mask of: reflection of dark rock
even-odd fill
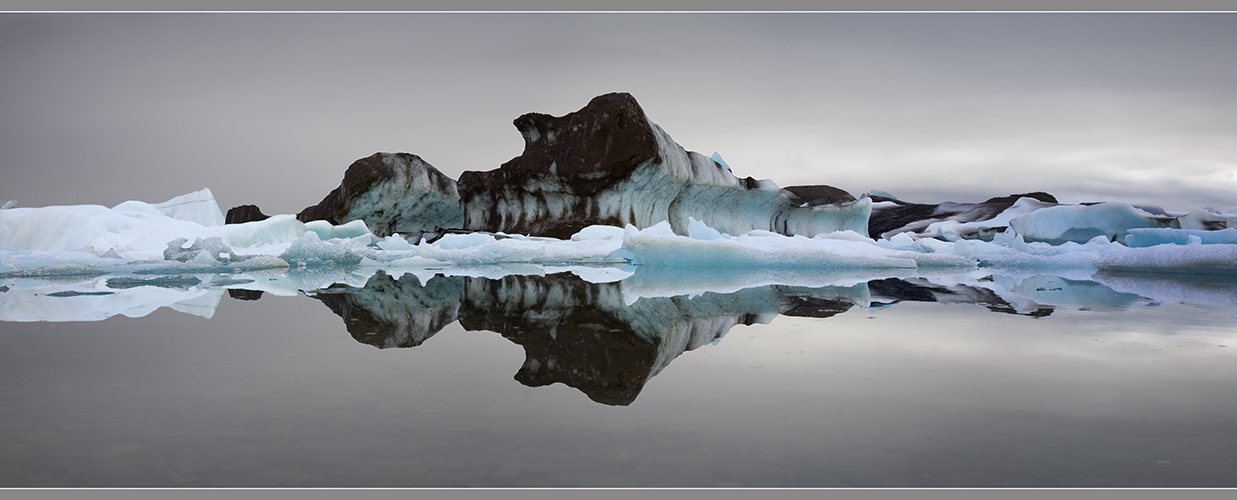
[[[257,205],[242,205],[229,209],[225,217],[225,224],[239,224],[249,222],[260,221],[268,219],[268,215],[262,213]]]
[[[369,157],[358,160],[348,168],[339,187],[329,193],[319,204],[308,207],[298,214],[298,221],[324,220],[334,224],[341,224],[356,220],[363,220],[372,232],[379,236],[387,236],[396,232],[408,232],[463,227],[455,182],[416,155],[405,153],[378,153]]]
[[[559,118],[537,113],[524,114],[513,122],[525,139],[524,153],[492,171],[462,173],[458,184],[465,229],[566,238],[586,226],[598,224],[644,228],[667,220],[678,234],[685,234],[689,216],[725,233],[740,234],[756,229],[811,236],[844,228],[864,233],[871,203],[865,199],[851,204],[798,207],[771,182],[738,178],[709,157],[686,151],[648,119],[631,94],[615,93],[596,97],[582,109]],[[823,197],[846,198],[850,195],[825,187],[805,187],[805,194],[818,201]]]
[[[887,303],[894,303],[902,301],[925,302],[936,302],[936,294],[946,294],[950,293],[945,287],[933,285],[913,284],[898,278],[886,278],[888,279],[868,281],[868,287],[873,299],[883,300]]]
[[[708,292],[694,296],[642,298],[629,305],[624,303],[620,283],[593,284],[567,273],[547,276],[509,276],[500,280],[468,279],[459,320],[466,330],[493,330],[525,348],[527,359],[515,378],[526,385],[539,386],[560,382],[580,390],[595,401],[613,405],[630,405],[647,382],[679,355],[720,338],[737,324],[767,323],[779,313],[825,318],[849,309],[851,303],[836,299],[836,295],[855,295],[851,289],[813,289],[778,286],[757,287],[724,294]]]
[[[319,291],[313,297],[327,305],[333,312],[342,318],[348,331],[359,342],[380,348],[416,347],[456,319],[463,278],[435,276],[423,286],[415,275],[406,274],[397,281],[380,271],[369,279],[364,288],[355,288],[344,285],[335,285]]]
[[[875,239],[890,237],[898,233],[923,231],[930,224],[947,220],[953,220],[963,223],[990,219],[1009,208],[1020,198],[1032,198],[1046,205],[1055,205],[1058,201],[1051,195],[1042,191],[991,198],[981,203],[958,203],[948,202],[934,205],[930,204],[916,204],[879,196],[872,196],[873,202],[884,202],[873,207],[868,229],[869,236]],[[982,235],[977,233],[971,237],[978,238],[991,235]]]
[[[1023,315],[1035,318],[1045,317],[1051,315],[1054,310],[1052,306],[1039,306],[1033,311],[1025,313],[1020,313],[1014,306],[1007,303],[1005,304],[985,303],[984,306],[991,311],[1009,314],[1019,315]]]
[[[1011,314],[1020,314],[1014,306],[989,289],[959,284],[948,286],[931,283],[921,278],[911,279],[888,278],[888,279],[868,281],[868,286],[874,305],[886,305],[904,301],[975,304],[982,305],[992,311]],[[1033,317],[1042,317],[1050,315],[1054,309],[1050,306],[1037,306],[1036,310],[1024,314]]]
[[[525,348],[526,360],[515,378],[524,385],[535,387],[560,382],[580,390],[597,402],[612,405],[628,405],[635,399],[654,370],[658,359],[659,342],[640,337],[613,307],[615,298],[621,306],[621,297],[613,284],[596,284],[585,282],[568,273],[548,276],[509,276],[499,280],[472,278],[467,281],[460,316],[461,325],[467,330],[492,330]]]
[[[1052,314],[1056,307],[1090,307],[1095,303],[1116,311],[1130,306],[1137,297],[1088,282],[1077,282],[1054,276],[1031,276],[1014,280],[998,275],[975,284],[934,283],[925,278],[888,278],[846,287],[757,286],[727,293],[701,292],[672,296],[656,296],[656,280],[637,288],[644,295],[624,295],[623,282],[593,284],[569,273],[540,276],[509,275],[501,279],[436,276],[423,285],[411,274],[396,280],[380,271],[361,288],[337,284],[313,295],[343,319],[349,331],[358,341],[380,347],[409,347],[418,346],[456,318],[464,329],[494,331],[525,349],[525,360],[514,378],[524,385],[539,386],[561,383],[579,390],[593,400],[608,405],[628,405],[635,401],[645,385],[678,356],[721,338],[734,326],[769,322],[778,315],[827,318],[859,306],[868,307],[907,301],[982,305],[991,311],[1039,318]],[[1237,298],[1231,283],[1214,280],[1177,286],[1183,295],[1201,287],[1218,288]],[[1013,295],[998,296],[993,290],[1009,290]]]
[[[840,300],[810,297],[788,296],[788,308],[780,313],[787,316],[805,317],[827,318],[849,310],[853,305],[852,303]]]
[[[255,301],[261,299],[263,295],[263,291],[258,290],[234,289],[228,289],[229,298],[248,301]]]
[[[51,297],[66,297],[89,296],[97,296],[110,295],[117,292],[104,291],[94,292],[72,291],[61,291],[63,292],[47,293],[46,296]]]
[[[692,296],[642,298],[626,305],[620,283],[591,284],[570,273],[541,276],[508,276],[498,279],[435,276],[422,286],[413,274],[396,280],[379,271],[361,288],[336,284],[313,295],[343,319],[349,332],[360,342],[382,347],[415,347],[457,318],[466,330],[491,330],[524,347],[527,358],[515,378],[527,386],[541,386],[560,382],[580,390],[595,401],[612,405],[627,405],[634,401],[646,383],[679,355],[720,338],[737,324],[769,323],[777,314],[826,318],[849,309],[856,300],[867,303],[866,286],[844,288],[754,287],[731,293],[704,293]]]

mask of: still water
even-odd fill
[[[134,278],[92,278],[90,290],[35,280],[8,280],[2,290],[8,320],[0,325],[0,486],[412,487],[431,486],[824,486],[1030,486],[1237,486],[1237,280],[1143,275],[1083,279],[1054,276],[881,277],[832,281],[826,286],[756,284],[704,287],[691,285],[691,276],[658,276],[641,271],[621,281],[591,284],[571,273],[485,278],[378,274],[288,297],[237,288],[238,277],[188,277],[157,282]],[[138,308],[97,321],[31,321],[27,310],[55,308],[63,319],[125,292],[169,295],[211,292],[171,307]],[[696,291],[666,294],[676,284]]]

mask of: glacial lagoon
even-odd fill
[[[1140,273],[1024,274],[972,270],[967,272],[771,270],[731,272],[579,266],[570,269],[395,272],[299,269],[262,273],[9,278],[0,283],[5,315],[0,338],[0,486],[347,487],[1160,487],[1237,487],[1237,281],[1228,276]]]

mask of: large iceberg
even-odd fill
[[[648,117],[630,94],[616,93],[596,97],[580,110],[559,118],[532,112],[513,121],[525,140],[525,152],[495,170],[483,172],[469,171],[461,174],[458,185],[465,229],[565,238],[590,225],[649,227],[666,220],[677,234],[686,234],[689,218],[700,220],[721,231],[737,235],[753,230],[812,236],[846,229],[866,234],[871,201],[867,199],[835,204],[794,204],[771,180],[737,179],[727,167],[699,153],[686,151]]]

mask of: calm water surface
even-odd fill
[[[207,319],[162,307],[142,317],[113,316],[98,322],[0,322],[0,486],[1222,486],[1237,487],[1237,307],[1228,306],[1237,284],[1213,281],[1181,304],[1156,301],[1156,291],[1059,278],[1023,282],[1037,302],[983,292],[983,287],[892,278],[831,287],[755,286],[726,291],[624,299],[618,283],[592,285],[566,273],[545,277],[395,279],[379,273],[365,282],[290,297],[231,290]],[[60,295],[68,308],[105,295]],[[4,295],[11,310],[23,285],[11,281]]]

